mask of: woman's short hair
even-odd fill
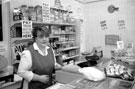
[[[50,33],[49,29],[45,26],[40,27],[36,26],[38,27],[34,27],[32,33],[32,34],[34,41],[37,36],[38,38],[38,32],[41,32],[41,36],[49,37]]]

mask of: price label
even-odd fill
[[[22,22],[22,39],[31,39],[32,37],[32,33],[31,35],[32,29],[32,21],[24,20]]]

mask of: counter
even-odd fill
[[[69,83],[64,85],[57,89],[135,89],[133,82],[134,84],[133,80],[132,82],[130,81],[126,81],[121,79],[111,78],[106,77],[104,80],[98,81],[97,82],[88,80],[84,78],[81,78],[73,81]]]

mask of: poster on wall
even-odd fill
[[[46,3],[43,3],[42,6],[42,10],[43,22],[49,22],[50,16],[50,5]]]
[[[125,22],[124,20],[118,20],[118,24],[119,30],[125,30],[126,29]]]
[[[31,35],[32,29],[32,21],[24,20],[22,20],[22,39],[31,39],[32,37],[32,33]]]
[[[106,20],[102,20],[104,21],[100,21],[101,28],[102,30],[106,30],[107,29],[107,25]]]
[[[120,39],[119,35],[107,34],[109,35],[105,35],[105,45],[117,45],[117,41],[121,40]]]

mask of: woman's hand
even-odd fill
[[[57,63],[55,66],[55,69],[58,70],[62,69],[62,66],[61,65]]]
[[[34,74],[33,79],[31,80],[36,81],[37,81],[41,82],[45,84],[49,82],[49,75],[42,75]]]
[[[39,80],[41,82],[45,84],[49,82],[49,75],[40,75]]]

